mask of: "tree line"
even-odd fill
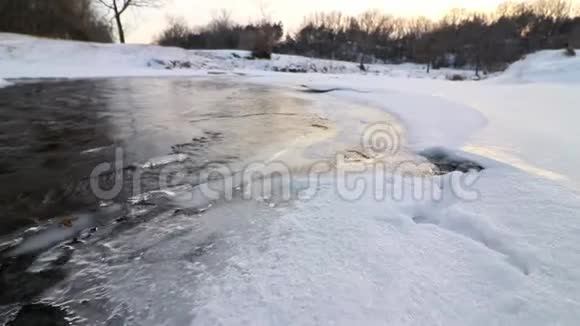
[[[231,18],[230,12],[223,10],[205,26],[193,29],[189,27],[185,21],[181,19],[171,19],[167,27],[156,39],[154,43],[165,46],[175,46],[190,49],[239,49],[252,51],[253,55],[258,58],[270,58],[272,52],[283,36],[283,27],[282,23],[273,23],[268,19],[263,18],[257,22],[244,25],[235,23]]]
[[[346,15],[340,12],[315,13],[306,18],[296,33],[287,35],[282,40],[282,24],[263,21],[258,24],[241,25],[232,22],[227,13],[223,13],[204,27],[192,29],[183,20],[172,20],[155,42],[161,45],[191,49],[208,49],[225,48],[254,50],[262,48],[280,53],[359,62],[364,63],[384,62],[389,63],[413,62],[426,64],[429,70],[444,67],[471,67],[478,73],[502,70],[510,63],[519,59],[524,55],[542,49],[567,48],[572,55],[574,47],[580,47],[580,14],[569,0],[535,0],[524,2],[504,2],[492,13],[453,9],[437,22],[425,17],[403,18],[390,15],[377,10],[370,10],[356,16]]]
[[[355,17],[345,16],[340,13],[318,13],[308,18],[296,34],[279,45],[280,52],[354,61],[359,60],[370,62],[377,61],[397,63],[409,61],[428,64],[434,68],[451,66],[456,67],[472,67],[477,70],[494,71],[503,69],[508,64],[536,50],[580,47],[580,18],[571,1],[563,0],[538,0],[525,2],[506,2],[500,5],[494,13],[475,12],[462,9],[452,9],[440,21],[433,21],[425,17],[409,18],[397,18],[373,9]]]
[[[429,69],[443,67],[471,67],[478,72],[497,71],[526,54],[543,49],[567,48],[570,55],[574,54],[574,48],[580,47],[580,13],[571,0],[528,0],[502,3],[493,14],[453,8],[437,22],[425,17],[401,18],[376,10],[370,10],[355,16],[334,12],[315,13],[307,17],[295,33],[287,33],[285,37],[282,23],[273,21],[265,17],[250,24],[239,24],[233,21],[227,11],[220,12],[206,26],[191,28],[186,21],[173,18],[156,39],[155,43],[166,46],[176,46],[188,49],[239,49],[250,50],[256,58],[269,58],[272,52],[360,62],[362,67],[367,63],[381,62],[390,63],[414,62],[426,64]],[[0,31],[38,35],[48,37],[101,42],[112,42],[115,35],[120,42],[125,43],[125,33],[122,17],[130,8],[156,7],[165,0],[0,0]]]

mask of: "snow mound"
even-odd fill
[[[576,83],[580,82],[580,56],[575,56],[571,57],[564,54],[564,50],[544,50],[529,55],[523,59],[511,65],[502,75],[498,76],[495,80],[499,81],[514,82],[540,82],[563,83]]]
[[[147,65],[152,59],[190,61],[195,62],[198,69],[208,65],[207,60],[194,54],[189,54],[180,49],[170,48],[164,48],[161,52],[160,47],[139,45],[130,45],[122,46],[114,45],[53,40],[13,34],[0,34],[0,78],[33,78],[52,77],[57,78],[127,76],[143,76],[160,74]]]

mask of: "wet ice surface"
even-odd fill
[[[134,163],[143,168],[155,168],[177,160],[192,169],[215,162],[226,163],[250,158],[266,146],[284,138],[294,138],[304,133],[300,128],[315,116],[284,112],[305,104],[304,100],[285,96],[262,87],[180,79],[113,79],[35,83],[3,89],[0,98],[0,145],[3,153],[0,159],[0,181],[11,186],[0,189],[0,207],[5,215],[0,234],[33,222],[32,216],[41,220],[96,204],[88,190],[90,171],[103,162],[116,162],[116,150],[121,149],[122,161],[116,168],[125,169],[125,176],[131,174]],[[102,177],[105,184],[112,181]],[[241,138],[244,142],[232,142]]]
[[[234,174],[251,162],[283,162],[290,170],[305,174],[305,170],[313,160],[332,159],[336,152],[359,147],[360,134],[369,123],[391,119],[386,114],[358,105],[342,103],[339,107],[346,112],[360,110],[359,118],[335,124],[327,107],[319,107],[305,97],[286,90],[222,80],[163,79],[147,78],[62,81],[20,84],[0,91],[0,142],[3,152],[0,162],[0,181],[11,186],[1,189],[0,253],[0,322],[12,318],[23,305],[31,304],[22,310],[14,322],[29,322],[46,314],[55,317],[63,308],[69,321],[75,324],[133,324],[138,325],[185,324],[193,318],[192,309],[198,299],[196,292],[201,278],[220,272],[229,262],[235,244],[265,228],[290,202],[267,197],[249,201],[241,199],[243,191],[235,186],[232,202],[195,200],[196,186],[208,181],[203,172],[215,166],[227,166]],[[91,190],[91,181],[106,189],[122,184],[117,195],[105,199]],[[160,186],[159,175],[168,167],[171,171]],[[90,174],[103,163],[109,163],[96,177]],[[14,231],[33,225],[23,233]],[[40,300],[48,305],[34,305]]]

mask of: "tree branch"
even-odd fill
[[[114,8],[107,0],[96,0],[105,7],[111,10],[115,9]]]

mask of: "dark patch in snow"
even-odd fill
[[[415,216],[412,218],[415,223],[418,224],[435,224],[432,220],[424,216],[420,215],[416,216]]]
[[[343,90],[344,89],[339,88],[321,89],[304,88],[303,92],[308,93],[313,93],[317,94],[326,93]]]
[[[189,69],[193,68],[193,63],[189,61],[177,60],[172,60],[166,61],[158,59],[154,59],[147,63],[148,68],[149,67],[159,66],[168,70],[179,69]]]
[[[312,127],[320,129],[327,130],[329,129],[329,127],[319,124],[312,124]]]
[[[272,70],[276,72],[280,72],[299,73],[307,73],[308,71],[308,69],[303,67],[272,67]]]
[[[434,148],[418,153],[425,158],[437,168],[437,174],[442,175],[457,171],[464,173],[467,173],[472,171],[479,172],[485,169],[478,163],[459,156],[447,150],[440,148]]]
[[[317,88],[306,85],[301,85],[302,89],[302,92],[309,93],[317,94],[321,94],[333,92],[338,91],[350,91],[354,92],[365,93],[366,92],[350,88],[333,87],[329,88]]]
[[[452,81],[462,81],[466,80],[466,77],[462,75],[458,74],[454,74],[446,76],[446,79]]]
[[[343,152],[345,162],[350,163],[358,163],[367,161],[373,158],[372,157],[372,156],[362,151],[358,150],[345,150],[347,151]]]

